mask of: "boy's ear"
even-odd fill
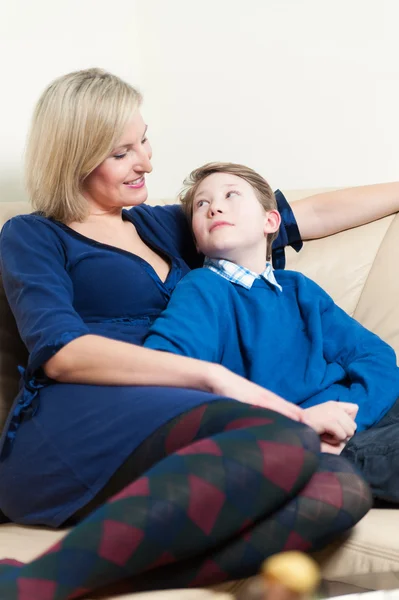
[[[275,233],[279,229],[281,222],[281,218],[280,213],[276,210],[267,211],[265,217],[264,230],[265,236],[266,234]]]

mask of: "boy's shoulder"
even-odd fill
[[[183,294],[187,297],[197,298],[199,297],[206,298],[207,303],[220,303],[228,302],[234,294],[234,285],[223,277],[209,269],[205,267],[201,267],[193,270],[183,277],[177,285],[176,290],[180,289],[178,293]]]
[[[176,302],[195,306],[197,303],[202,303],[209,308],[214,307],[218,307],[230,302],[231,293],[230,290],[233,286],[227,281],[215,273],[205,267],[201,267],[191,271],[179,281],[172,295],[171,303]]]
[[[278,283],[286,290],[291,288],[295,290],[307,291],[311,294],[327,295],[327,293],[313,280],[300,272],[289,270],[275,270],[274,274]]]
[[[181,280],[180,284],[183,283],[189,284],[214,288],[220,289],[224,288],[228,289],[228,287],[232,284],[223,277],[216,273],[210,269],[205,267],[201,267],[192,270]]]
[[[295,301],[301,304],[311,302],[314,307],[319,307],[319,310],[324,310],[333,304],[335,304],[333,298],[318,284],[313,280],[302,273],[294,271],[284,270],[277,270],[275,274],[277,282],[281,285],[283,289],[288,295],[292,294]]]
[[[228,296],[234,296],[236,291],[242,291],[241,286],[234,285],[232,282],[212,270],[205,267],[201,267],[190,271],[178,284],[206,293],[210,297],[215,296],[220,299],[221,295]],[[283,287],[283,293],[291,290],[294,295],[300,294],[305,296],[310,295],[327,295],[317,283],[302,273],[296,271],[284,270],[275,270],[274,272],[277,282]]]
[[[285,269],[275,269],[274,274],[277,281],[283,286],[288,286],[297,287],[306,284],[306,282],[311,281],[310,279],[303,274],[299,272]]]
[[[182,282],[203,285],[215,286],[219,289],[224,288],[227,290],[232,290],[237,289],[237,286],[233,285],[231,281],[212,270],[206,267],[201,267],[191,271],[183,278]],[[299,272],[287,270],[274,270],[274,274],[278,283],[279,283],[283,286],[296,288],[306,286],[311,286],[319,287],[315,282],[303,274]]]

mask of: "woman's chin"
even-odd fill
[[[146,202],[148,198],[148,191],[146,186],[137,190],[130,190],[134,193],[126,194],[124,196],[124,207],[131,207],[140,205]]]

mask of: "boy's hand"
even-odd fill
[[[321,441],[333,446],[339,446],[346,443],[354,434],[357,426],[354,420],[358,411],[358,406],[355,404],[342,402],[330,401],[304,410],[305,416],[305,422],[316,431],[320,435]]]
[[[321,442],[321,452],[325,453],[329,453],[339,455],[342,451],[344,448],[346,444],[346,442],[340,442],[339,444],[333,445],[325,442]]]

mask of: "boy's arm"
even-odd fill
[[[336,362],[342,366],[346,373],[348,380],[348,394],[345,401],[357,404],[359,408],[356,420],[358,431],[366,429],[379,421],[392,406],[399,396],[399,369],[396,363],[396,356],[394,350],[379,337],[364,327],[335,304],[330,296],[312,281],[308,280],[320,302],[321,322],[325,357],[328,362]]]
[[[219,284],[223,282],[219,276],[206,269],[198,269],[191,272],[179,282],[174,291],[167,307],[156,320],[152,326],[144,343],[145,347],[199,359],[211,362],[220,362],[221,329],[226,321],[221,314],[225,301],[222,291],[225,286]]]

